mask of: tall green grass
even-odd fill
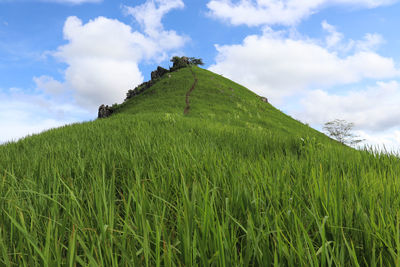
[[[178,79],[161,92],[156,88],[120,107],[119,113],[109,118],[88,123],[72,125],[53,130],[12,143],[0,147],[0,265],[7,266],[395,266],[400,264],[400,158],[391,155],[354,150],[336,143],[282,114],[270,106],[257,102],[255,96],[220,77],[196,68],[200,86],[192,92],[190,114],[184,117],[185,93],[193,81],[188,70],[184,69],[168,79]],[[236,101],[226,103],[223,95],[211,97],[214,84],[218,85],[218,79],[223,80],[222,90],[238,94]],[[156,85],[161,87],[170,82],[162,80]]]

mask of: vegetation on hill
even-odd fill
[[[71,125],[26,138],[18,142],[0,146],[0,265],[9,266],[361,266],[394,266],[400,262],[400,193],[400,160],[395,156],[354,150],[339,143],[287,116],[245,88],[210,72],[191,65],[164,76],[147,90],[117,106],[111,117],[91,122]],[[188,96],[191,109],[184,115]]]
[[[131,98],[142,93],[149,88],[159,81],[165,74],[172,72],[174,72],[182,68],[185,68],[191,66],[205,65],[204,64],[201,58],[187,57],[183,56],[183,57],[174,56],[171,60],[173,64],[173,66],[168,70],[162,67],[158,66],[156,70],[151,73],[151,80],[143,83],[128,91],[127,94],[125,101],[126,101]]]

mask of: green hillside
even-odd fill
[[[287,116],[272,106],[261,101],[260,97],[243,87],[223,77],[206,70],[196,67],[191,68],[185,68],[170,74],[170,78],[166,75],[151,88],[142,94],[124,103],[117,111],[118,113],[131,114],[138,116],[153,114],[159,117],[164,115],[165,117],[172,116],[175,118],[184,118],[189,121],[205,122],[216,126],[220,123],[225,127],[239,127],[249,129],[258,129],[271,134],[277,134],[287,136],[314,136],[318,138],[327,138],[318,132]],[[195,88],[189,97],[190,105],[190,111],[183,117],[186,105],[185,96],[193,84],[196,77],[198,81]]]
[[[400,159],[394,156],[350,149],[284,114],[247,89],[223,77],[197,67],[188,67],[165,75],[149,89],[118,106],[109,118],[58,128],[0,147],[0,266],[395,266],[400,264]]]

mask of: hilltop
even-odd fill
[[[302,266],[395,265],[400,259],[398,244],[400,163],[397,157],[352,149],[333,140],[283,113],[249,90],[221,76],[193,65],[189,65],[156,77],[154,82],[140,93],[129,91],[125,102],[111,107],[111,116],[90,122],[61,127],[0,147],[0,256],[1,264],[7,266],[277,266]]]

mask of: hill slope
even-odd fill
[[[184,115],[184,111],[186,107],[186,95],[193,85],[196,78],[197,82],[189,97],[190,105],[190,110],[187,117],[208,121],[213,123],[220,122],[226,125],[248,128],[261,128],[271,133],[294,136],[313,136],[321,138],[325,138],[325,136],[291,118],[279,111],[269,104],[262,102],[258,96],[247,89],[223,77],[206,70],[196,67],[185,68],[165,76],[151,88],[144,93],[126,102],[119,108],[118,112],[121,113],[140,115],[147,114],[173,114],[180,117]]]
[[[246,89],[222,77],[196,67],[183,69],[165,76],[151,88],[119,106],[110,118],[62,127],[0,147],[0,263],[6,266],[80,265],[85,266],[286,266],[337,266],[374,264],[388,266],[399,262],[399,188],[400,161],[395,157],[352,150],[285,115]]]

